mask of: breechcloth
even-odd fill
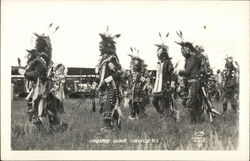
[[[196,121],[200,116],[202,112],[202,103],[201,86],[200,81],[196,80],[198,81],[192,81],[188,83],[189,89],[189,93],[188,98],[185,105],[189,110],[190,112],[191,121]]]
[[[116,90],[111,87],[113,86],[106,86],[108,87],[104,90],[99,92],[99,105],[100,109],[99,114],[100,112],[103,116],[104,125],[102,125],[106,128],[113,128],[114,126],[114,124],[116,124],[118,120],[118,116],[115,116],[118,114],[114,114],[112,117],[112,113],[115,106],[116,101],[118,101],[116,97]]]

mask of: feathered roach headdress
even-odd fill
[[[143,69],[141,68],[145,67],[144,61],[141,57],[140,59],[139,52],[139,50],[134,47],[133,48],[131,47],[130,46],[131,54],[127,54],[131,57],[130,65],[133,69],[134,66],[139,66],[137,65],[141,66],[138,68]],[[136,64],[136,62],[140,63],[138,64]],[[137,61],[135,61],[136,59]]]
[[[131,57],[131,60],[137,59],[141,61],[142,61],[144,60],[140,58],[139,54],[139,50],[134,47],[133,48],[131,47],[130,46],[131,54],[127,54]]]
[[[33,34],[36,36],[36,43],[35,48],[39,53],[43,52],[47,54],[50,61],[52,58],[52,50],[51,41],[49,36],[41,35],[39,35],[36,33]]]
[[[191,42],[185,42],[183,36],[182,32],[180,30],[179,33],[176,31],[177,35],[181,38],[182,41],[180,42],[176,42],[175,40],[175,44],[176,43],[183,47],[185,46],[189,48],[191,51],[192,52],[197,52],[196,48],[195,48]]]
[[[54,29],[52,29],[53,23],[52,23],[50,24],[49,25],[47,31],[42,34],[32,33],[36,36],[36,40],[35,49],[39,52],[43,52],[47,54],[48,55],[49,61],[51,61],[52,53],[52,47],[50,38],[59,28],[59,26],[58,26]]]
[[[160,55],[158,55],[159,58],[163,58],[164,57],[168,59],[171,59],[168,54],[169,48],[165,43],[166,42],[166,38],[168,38],[169,34],[168,32],[165,37],[162,37],[161,33],[159,33],[160,38],[161,40],[161,44],[156,44],[154,45],[158,47],[158,51],[160,49],[162,49],[162,53],[161,51]]]
[[[109,28],[107,25],[107,29],[105,33],[101,33],[99,34],[102,40],[100,43],[100,49],[101,55],[106,54],[116,54],[116,44],[115,39],[119,38],[122,35],[118,34],[117,34],[113,36],[109,33]]]

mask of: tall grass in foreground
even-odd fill
[[[103,136],[96,135],[100,128],[100,123],[101,119],[98,113],[92,113],[90,109],[90,102],[88,100],[77,109],[75,108],[80,100],[72,99],[67,99],[64,105],[66,112],[62,117],[69,125],[68,129],[63,133],[45,134],[47,133],[39,133],[35,131],[29,133],[25,133],[26,129],[26,117],[23,109],[26,103],[22,100],[17,100],[12,102],[11,135],[11,146],[13,150],[237,150],[238,146],[238,138],[239,134],[238,123],[238,115],[229,110],[225,118],[217,117],[215,118],[213,123],[209,123],[208,120],[201,124],[191,125],[189,119],[186,108],[185,110],[179,102],[179,107],[181,110],[181,122],[177,123],[169,117],[166,121],[161,120],[152,105],[148,105],[146,109],[148,117],[142,120],[128,121],[127,117],[129,114],[129,109],[122,108],[124,118],[123,116],[122,128],[120,132]],[[216,103],[215,105],[219,111],[222,109],[221,104]],[[108,143],[104,143],[104,141],[109,141]]]

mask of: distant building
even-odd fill
[[[24,77],[18,73],[18,68],[20,68],[16,66],[12,66],[11,71],[11,85],[13,90],[12,91],[12,96],[10,97],[17,97],[23,95],[28,92],[26,88],[26,83],[27,83]]]
[[[99,77],[95,72],[95,68],[88,68],[72,67],[68,67],[67,69],[67,73],[65,93],[68,94],[75,92],[82,91],[86,90],[87,87],[95,81],[95,82],[99,83]],[[18,73],[18,67],[16,66],[12,66],[11,69],[11,81],[13,85],[13,96],[16,97],[22,95],[26,95],[23,93],[27,93],[28,91],[27,87],[26,89],[27,83],[27,82],[24,77]],[[151,83],[153,83],[155,79],[156,73],[156,71],[154,70],[150,70],[148,71],[152,73],[151,76]]]
[[[85,89],[81,89],[86,87],[86,84],[92,84],[93,81],[97,82],[98,84],[99,80],[98,76],[95,72],[95,69],[93,68],[82,68],[71,67],[67,68],[66,88],[65,91],[66,93],[70,93],[80,91]],[[25,95],[25,93],[28,93],[28,89],[26,88],[27,82],[23,76],[18,73],[18,66],[12,66],[11,69],[11,81],[13,88],[13,96],[16,97],[17,97],[21,95]]]
[[[68,73],[67,71],[66,89],[67,87],[66,91],[69,93],[81,91],[85,90],[86,86],[86,84],[92,84],[94,81],[98,83],[99,81],[99,76],[95,73],[95,69],[93,68],[83,68],[70,67],[68,68],[67,69]]]

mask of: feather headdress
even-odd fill
[[[51,41],[50,37],[58,30],[60,26],[54,27],[53,28],[53,23],[50,23],[48,27],[47,31],[45,31],[45,32],[41,34],[36,33],[32,33],[34,34],[36,38],[36,42],[35,49],[39,52],[43,52],[47,54],[49,59],[49,64],[51,63],[52,55],[52,48]]]
[[[183,34],[181,30],[180,29],[178,33],[176,30],[177,35],[181,38],[181,42],[176,42],[176,41],[174,42],[183,47],[185,46],[190,48],[189,49],[193,52],[196,52],[197,50],[196,49],[191,42],[185,42],[184,39]]]
[[[157,55],[159,59],[165,59],[163,58],[170,59],[171,59],[168,54],[169,50],[169,48],[166,44],[166,41],[169,35],[169,33],[167,33],[163,38],[160,32],[159,35],[161,42],[160,44],[156,44],[154,45],[158,47],[158,50],[162,49],[162,52],[160,53],[157,52]]]
[[[136,63],[137,64],[139,65],[139,69],[145,68],[146,67],[145,65],[147,64],[145,64],[143,59],[139,56],[139,50],[134,47],[130,47],[131,53],[132,54],[127,54],[131,57],[130,66],[131,68],[135,67]],[[138,63],[135,62],[140,62]]]
[[[134,47],[130,47],[131,54],[127,54],[131,57],[132,61],[133,59],[137,59],[143,61],[145,61],[141,58],[140,58],[139,54],[139,50]]]
[[[45,32],[41,34],[36,33],[32,33],[36,36],[36,41],[40,41],[38,40],[44,41],[47,46],[51,51],[52,49],[52,47],[50,37],[58,30],[60,26],[58,26],[53,29],[53,23],[50,23],[48,27],[47,31],[45,31]]]
[[[116,44],[115,39],[119,38],[122,35],[118,34],[117,34],[113,36],[112,36],[109,31],[109,27],[107,26],[106,32],[102,33],[99,34],[102,40],[101,39],[100,45],[101,55],[105,54],[103,53],[110,54],[116,54]]]
[[[166,44],[166,39],[168,38],[169,34],[168,32],[163,38],[162,36],[160,32],[159,31],[159,36],[161,40],[161,44],[155,44],[155,46],[157,46],[159,48],[165,49],[163,50],[166,51],[168,53],[169,48]]]

